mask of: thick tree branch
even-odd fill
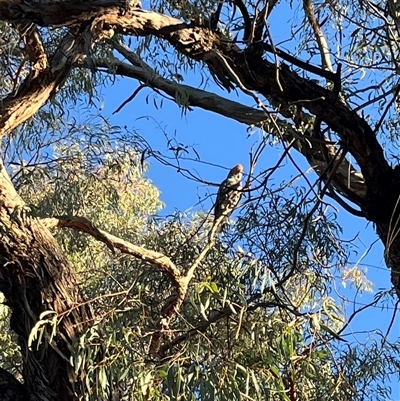
[[[6,21],[14,23],[35,23],[40,26],[68,26],[85,24],[92,19],[100,15],[108,14],[121,15],[126,11],[129,1],[123,0],[93,0],[89,2],[75,1],[77,0],[56,2],[50,1],[37,1],[33,2],[19,1],[0,0],[0,19]]]
[[[268,121],[269,117],[262,111],[222,97],[213,93],[174,82],[163,77],[157,73],[145,63],[139,57],[123,44],[112,43],[115,49],[123,55],[132,65],[123,62],[116,58],[96,60],[97,66],[108,70],[118,75],[134,78],[154,88],[162,91],[174,99],[178,92],[184,93],[188,98],[188,105],[197,107],[214,112],[220,115],[230,118],[247,125],[260,125],[264,122]]]
[[[120,250],[122,253],[127,254],[154,265],[160,270],[168,274],[171,278],[177,290],[181,287],[181,282],[183,278],[179,270],[171,260],[161,253],[149,250],[132,244],[117,237],[103,231],[94,226],[89,220],[83,217],[73,216],[59,216],[52,218],[46,218],[41,221],[49,228],[55,227],[66,228],[73,228],[89,234],[98,240],[105,243],[113,252],[114,248]]]

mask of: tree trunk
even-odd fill
[[[83,389],[80,383],[83,377],[74,377],[73,370],[69,362],[71,342],[93,321],[93,314],[90,306],[84,303],[83,295],[78,285],[74,271],[51,234],[38,220],[27,215],[23,202],[16,192],[8,176],[2,163],[0,169],[0,291],[4,293],[6,301],[12,312],[10,325],[17,335],[23,358],[23,370],[24,386],[18,387],[9,376],[1,375],[0,390],[11,388],[16,389],[15,399],[26,399],[26,392],[31,400],[51,401],[49,400],[69,401],[77,398]],[[51,320],[56,316],[57,329],[55,337],[51,337],[53,328],[49,322],[39,327],[45,332],[28,347],[28,338],[39,319],[42,312],[53,311],[43,318]],[[75,382],[75,389],[71,386]]]

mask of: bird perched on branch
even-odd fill
[[[224,227],[227,223],[229,217],[240,200],[242,187],[243,167],[240,163],[231,169],[226,179],[221,184],[218,191],[214,211],[214,223],[219,225],[217,232],[221,232]],[[225,216],[222,220],[221,216]]]

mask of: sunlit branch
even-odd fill
[[[320,51],[321,59],[321,63],[323,67],[329,71],[333,71],[329,53],[329,48],[327,42],[320,26],[317,20],[314,12],[314,8],[311,0],[303,0],[304,9],[309,22],[313,31]]]
[[[84,232],[92,236],[99,241],[105,243],[113,252],[115,248],[121,252],[135,257],[139,259],[152,264],[162,271],[168,274],[173,281],[175,287],[179,288],[181,284],[182,276],[179,270],[171,260],[161,253],[149,250],[130,243],[99,229],[87,219],[83,217],[73,216],[59,216],[51,218],[46,218],[41,221],[49,228],[53,227],[68,228],[73,228]]]
[[[171,279],[176,291],[175,295],[171,297],[163,308],[160,318],[156,326],[157,330],[153,335],[150,343],[149,350],[151,354],[158,354],[163,337],[163,333],[168,331],[171,320],[178,313],[181,306],[185,299],[189,284],[193,277],[194,273],[206,256],[209,251],[214,245],[214,240],[211,238],[188,270],[186,276],[182,275],[178,267],[168,257],[161,253],[137,246],[99,229],[91,222],[87,218],[76,216],[57,216],[57,217],[41,219],[47,228],[57,227],[62,228],[71,228],[87,233],[99,241],[105,243],[114,253],[116,248],[123,253],[134,257],[151,264],[161,271],[167,274]],[[216,229],[221,222],[217,221],[213,228]],[[222,221],[225,216],[221,216]]]

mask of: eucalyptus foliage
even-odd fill
[[[2,139],[1,155],[13,185],[25,206],[6,211],[9,230],[22,222],[37,222],[50,229],[77,276],[85,300],[71,309],[86,306],[93,312],[89,321],[73,323],[82,330],[70,339],[59,328],[70,310],[61,315],[50,309],[35,315],[26,304],[31,326],[28,338],[17,337],[12,312],[17,306],[5,298],[0,310],[0,363],[20,381],[29,382],[21,340],[30,356],[51,348],[69,368],[68,378],[78,400],[265,400],[300,401],[389,400],[390,382],[400,370],[400,342],[388,340],[391,327],[358,337],[351,334],[350,322],[367,308],[367,304],[349,314],[343,293],[349,286],[355,294],[371,292],[373,286],[364,270],[351,259],[358,254],[354,242],[343,240],[343,230],[337,220],[339,206],[376,224],[389,254],[391,242],[398,198],[385,201],[382,187],[369,186],[379,166],[365,161],[371,155],[385,155],[389,163],[398,164],[398,28],[392,11],[390,22],[386,21],[386,4],[364,2],[313,2],[311,13],[304,4],[282,3],[282,9],[292,13],[282,42],[274,43],[280,27],[268,23],[260,2],[245,1],[251,20],[239,13],[238,1],[224,3],[216,26],[212,26],[220,3],[211,1],[153,0],[145,8],[180,21],[199,48],[179,37],[169,36],[177,26],[159,28],[153,20],[149,27],[108,26],[101,42],[71,61],[71,69],[41,108]],[[200,179],[195,168],[203,162],[216,165],[220,161],[203,161],[192,145],[175,141],[165,131],[167,152],[158,151],[131,127],[114,126],[102,115],[101,104],[104,92],[123,76],[136,78],[142,83],[125,107],[147,86],[155,90],[145,100],[162,110],[164,91],[185,116],[197,105],[251,125],[262,132],[250,152],[250,166],[240,205],[222,234],[213,235],[212,201],[201,203],[189,212],[179,211],[165,217],[159,189],[149,180],[147,159],[156,160],[205,185],[213,184]],[[0,95],[8,101],[37,78],[26,54],[25,38],[33,26],[0,21]],[[43,52],[54,58],[69,28],[68,24],[43,24],[34,32],[42,37]],[[237,111],[238,104],[216,96],[216,84],[227,91],[240,88],[259,109],[244,105],[247,113]],[[248,39],[240,40],[250,20],[254,28],[264,14],[263,50]],[[271,81],[261,81],[255,55],[264,52]],[[291,150],[301,153],[317,174],[312,176],[298,167]],[[213,88],[211,104],[203,91],[181,85],[189,75],[204,89]],[[282,180],[277,173],[285,160],[296,168],[296,176]],[[368,125],[377,142],[355,140],[350,125],[364,134]],[[393,293],[382,290],[370,306],[392,304]],[[327,49],[318,41],[312,16],[324,27],[324,42],[335,43]],[[74,228],[49,223],[64,219],[82,218]],[[80,35],[90,24],[76,31],[70,49],[86,39]],[[280,154],[275,164],[264,157],[268,147]],[[46,302],[55,295],[40,287],[38,298]],[[314,98],[301,98],[306,91],[320,90]],[[306,64],[321,65],[318,74]],[[332,111],[324,104],[335,98]],[[267,2],[273,13],[277,2]],[[332,206],[328,194],[340,205]]]

